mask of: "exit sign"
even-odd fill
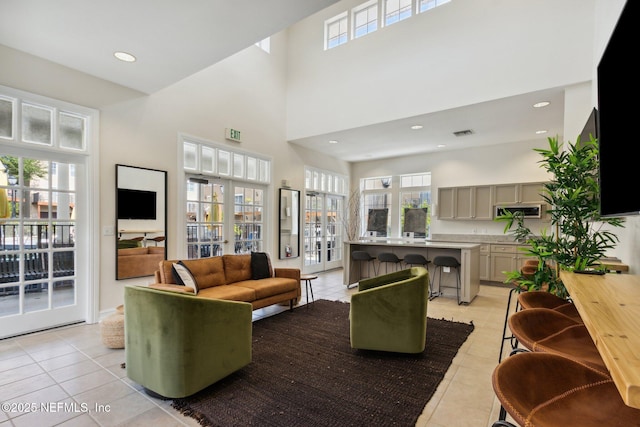
[[[241,132],[238,130],[230,128],[226,128],[225,131],[225,138],[229,140],[237,142],[241,142]]]

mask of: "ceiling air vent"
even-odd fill
[[[465,130],[453,132],[454,135],[458,137],[463,136],[465,136],[473,134],[473,131],[469,129]]]

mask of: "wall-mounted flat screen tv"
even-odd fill
[[[117,218],[125,220],[153,220],[157,219],[157,211],[156,207],[157,201],[157,193],[154,191],[138,190],[118,188],[117,193]]]
[[[600,199],[600,212],[602,216],[615,216],[638,215],[640,211],[640,197],[632,191],[624,191],[634,184],[634,172],[638,166],[638,159],[633,153],[633,148],[636,144],[637,132],[635,128],[638,118],[637,108],[630,104],[640,97],[638,71],[630,61],[635,55],[632,41],[637,37],[638,31],[639,1],[627,0],[623,10],[600,60],[597,71],[598,114],[599,169]]]

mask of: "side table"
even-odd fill
[[[311,292],[312,303],[313,302],[315,301],[313,294],[312,284],[311,281],[315,279],[317,279],[317,275],[308,274],[304,274],[300,276],[300,280],[305,282],[305,286],[307,303],[307,307],[308,309],[309,301],[309,292]]]

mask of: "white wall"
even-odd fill
[[[271,55],[253,46],[197,74],[149,96],[86,75],[5,47],[0,45],[0,63],[4,64],[0,77],[0,84],[66,101],[100,110],[100,228],[115,225],[115,164],[122,164],[168,171],[168,228],[167,245],[169,258],[181,253],[177,237],[183,206],[176,202],[178,187],[182,182],[177,160],[179,132],[272,157],[272,184],[268,196],[277,211],[277,191],[283,178],[289,180],[293,189],[304,189],[304,164],[348,175],[349,165],[330,157],[291,146],[285,139],[286,53],[286,31],[274,36],[271,41]],[[115,277],[115,236],[99,236],[100,266],[93,266],[99,270],[99,311],[110,310],[123,302],[123,287],[128,284],[145,284],[152,281],[152,277],[117,281]],[[268,226],[267,250],[273,254],[273,263],[302,268],[301,258],[279,262],[277,255],[277,214]],[[224,128],[241,129],[243,142],[239,144],[224,141]]]
[[[509,0],[456,0],[327,51],[323,51],[324,21],[363,2],[359,0],[343,0],[289,28],[287,135],[289,140],[463,106],[553,87],[562,87],[591,80],[591,65],[593,60],[594,0]]]
[[[151,96],[144,95],[2,46],[0,46],[0,84],[93,108],[101,111],[100,148],[100,227],[115,223],[115,163],[168,170],[168,248],[170,257],[178,253],[176,237],[182,207],[175,203],[180,174],[176,160],[178,136],[180,132],[223,143],[224,127],[242,130],[242,149],[272,156],[274,162],[271,200],[275,199],[281,179],[290,180],[293,188],[302,190],[304,164],[351,175],[353,182],[368,174],[433,171],[435,186],[544,180],[544,173],[535,164],[531,149],[546,142],[542,139],[511,147],[497,147],[446,154],[434,154],[349,165],[325,155],[289,145],[287,139],[340,129],[492,99],[546,87],[578,85],[576,93],[570,93],[569,100],[584,97],[578,83],[590,80],[594,52],[592,7],[610,11],[609,2],[621,6],[624,0],[505,1],[493,0],[456,0],[412,21],[393,26],[332,52],[322,52],[322,21],[361,0],[343,1],[300,25],[273,37],[271,56],[253,47]],[[115,237],[96,235],[100,242],[100,310],[109,310],[122,303],[124,284],[149,282],[151,278],[115,281]],[[638,218],[632,218],[623,236],[619,257],[632,266],[640,266]],[[495,46],[501,60],[483,61],[474,46]],[[468,225],[435,224],[439,233],[468,232]],[[416,45],[403,45],[417,27],[428,30],[415,42],[425,48],[416,50]],[[588,46],[576,48],[571,55],[563,54],[563,46],[578,42],[581,47],[583,34],[590,38]],[[571,128],[577,128],[581,114],[590,110],[591,105],[574,109]],[[330,96],[357,85],[361,97]],[[364,90],[384,81],[393,81],[394,89]],[[425,72],[435,72],[434,83],[418,86]],[[379,41],[396,53],[384,56],[378,51]],[[321,53],[332,57],[332,66],[319,62]],[[351,49],[359,46],[366,54],[354,58]],[[505,15],[491,13],[494,6],[504,8]],[[610,27],[618,14],[606,13]],[[275,235],[268,249],[277,254]],[[301,259],[287,261],[287,265],[300,266]],[[458,14],[455,19],[445,19],[450,12]],[[270,232],[277,231],[275,215]],[[513,48],[531,44],[531,50]],[[588,60],[587,72],[583,71],[583,61]],[[379,70],[380,63],[393,66]],[[536,24],[527,30],[527,22]]]

